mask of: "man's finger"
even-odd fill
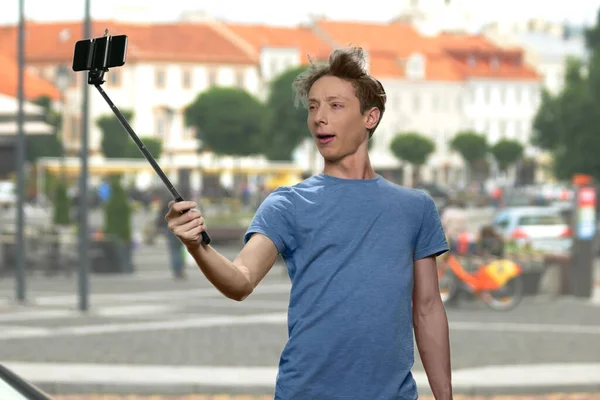
[[[179,202],[177,202],[171,206],[174,211],[180,212],[187,211],[191,209],[196,208],[196,203],[191,201],[183,201]]]

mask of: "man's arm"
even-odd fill
[[[416,341],[419,352],[431,389],[436,400],[452,400],[451,368],[448,322],[444,306],[441,300],[438,281],[435,255],[414,261],[413,315],[413,319]]]
[[[206,230],[203,218],[198,210],[193,209],[196,205],[192,202],[171,203],[171,209],[166,217],[170,230],[180,239],[194,259],[205,276],[223,295],[234,300],[241,301],[248,297],[274,264],[278,255],[278,250],[275,244],[268,238],[261,234],[254,234],[242,249],[233,262],[219,253],[211,246],[201,244],[201,233]],[[181,211],[191,210],[182,214]]]
[[[210,246],[200,245],[188,248],[188,250],[207,279],[222,293],[227,297],[238,301],[242,301],[249,296],[266,275],[276,261],[278,254],[275,244],[268,238],[261,234],[254,234],[242,249],[235,259],[231,261]]]

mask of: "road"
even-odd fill
[[[170,275],[166,249],[161,239],[153,247],[141,246],[134,254],[135,273],[121,276],[91,275],[91,309],[85,314],[77,310],[77,276],[44,277],[37,275],[27,277],[28,304],[24,305],[14,303],[14,279],[0,279],[0,361],[16,367],[32,380],[50,385],[55,392],[90,391],[90,386],[58,387],[49,384],[65,378],[94,383],[92,376],[109,376],[118,381],[120,373],[132,381],[136,375],[142,383],[161,378],[165,372],[150,369],[159,367],[180,368],[180,382],[189,378],[200,392],[269,394],[281,351],[287,339],[286,315],[290,284],[284,265],[278,262],[259,287],[246,301],[239,303],[226,299],[211,286],[197,269],[190,267],[188,281],[176,281]],[[529,297],[515,310],[505,313],[494,312],[477,302],[463,303],[447,310],[451,331],[452,363],[456,376],[506,366],[530,367],[555,364],[600,363],[600,308],[592,303],[572,298],[563,298],[553,301]],[[485,212],[471,215],[470,222],[473,229],[488,219]],[[231,259],[237,254],[238,248],[215,245],[218,250]],[[414,372],[423,380],[423,367],[416,351]],[[143,224],[146,216],[136,216],[136,226]],[[221,384],[214,386],[216,370]],[[103,386],[93,386],[100,391],[111,391]],[[138,387],[129,386],[135,394]]]
[[[14,304],[14,281],[9,279],[0,280],[0,360],[33,368],[42,363],[73,363],[100,366],[157,366],[196,367],[200,366],[250,369],[262,368],[271,370],[277,366],[280,353],[287,339],[286,313],[290,284],[283,265],[279,262],[247,301],[239,303],[226,299],[210,286],[199,271],[190,269],[188,281],[176,281],[170,277],[165,245],[160,241],[153,247],[142,247],[135,252],[136,273],[124,276],[91,276],[90,312],[83,314],[77,310],[76,277],[56,277],[30,276],[27,284],[29,305]],[[455,370],[496,366],[562,363],[600,363],[600,307],[571,297],[553,301],[530,298],[513,311],[506,313],[496,313],[475,302],[464,303],[448,311],[451,330],[452,364]],[[237,248],[215,246],[227,257],[234,258]],[[415,372],[423,372],[419,356],[415,354]],[[264,387],[252,387],[245,392],[264,393]],[[237,387],[235,391],[245,391],[245,387]]]

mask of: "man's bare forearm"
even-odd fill
[[[451,367],[448,321],[442,301],[434,301],[429,305],[414,309],[413,314],[415,336],[420,356],[433,394],[436,400],[452,400]]]
[[[231,261],[219,253],[212,246],[197,245],[199,246],[189,247],[187,249],[194,259],[202,272],[206,277],[222,294],[231,299],[242,301],[252,293],[253,289],[251,282],[248,275],[243,269],[237,266]]]

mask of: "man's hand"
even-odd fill
[[[189,201],[183,201],[179,202],[171,201],[169,204],[169,211],[165,217],[169,229],[188,249],[198,247],[202,240],[201,233],[206,230],[204,220],[199,210],[196,209],[196,203]]]

